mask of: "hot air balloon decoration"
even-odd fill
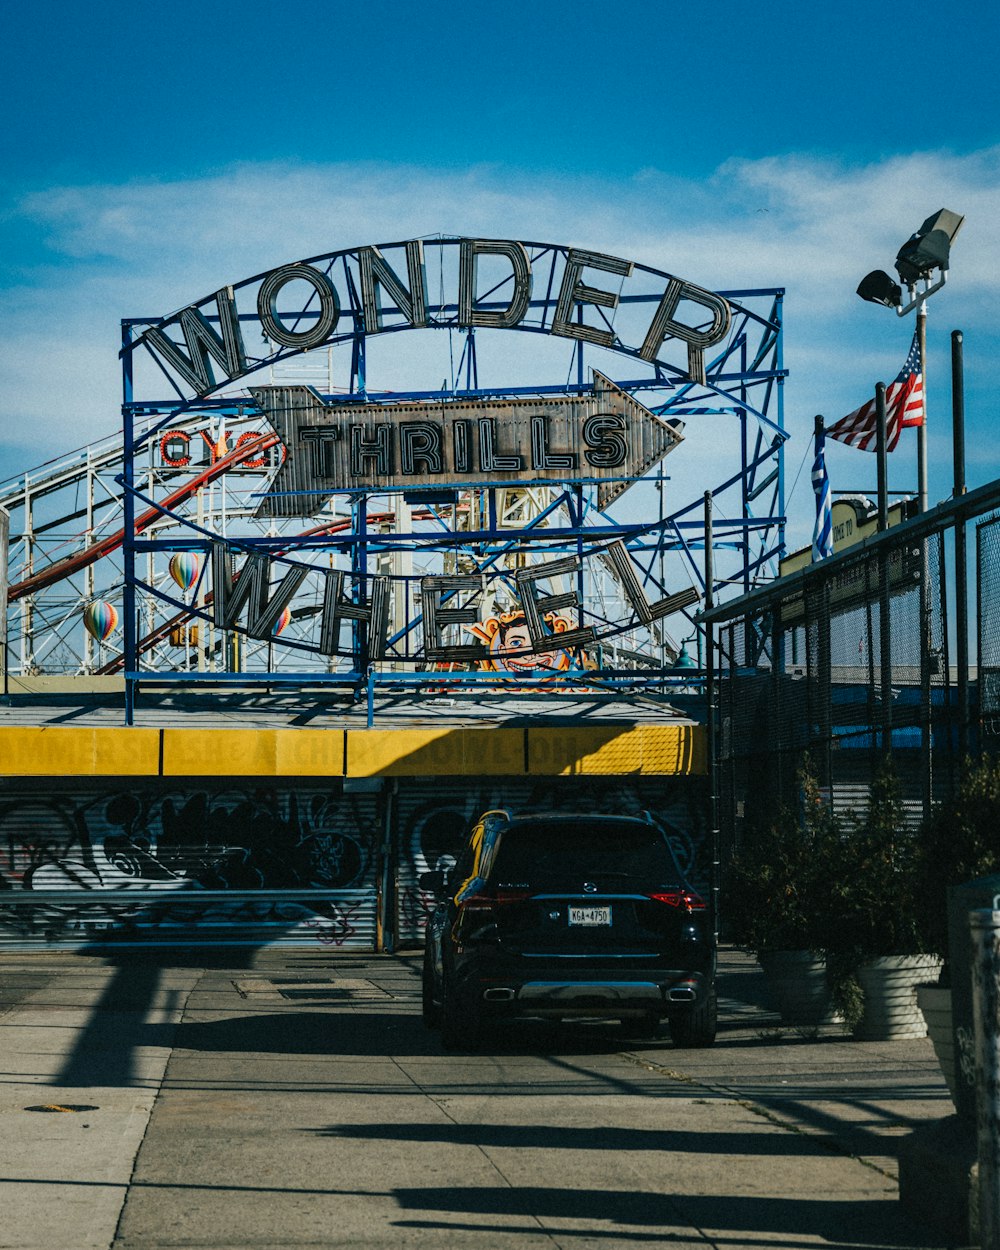
[[[273,628],[272,633],[273,637],[278,637],[285,629],[291,619],[291,608],[286,606],[277,620]]]
[[[179,552],[171,557],[168,568],[171,576],[182,592],[188,591],[197,579],[200,567],[198,556],[191,552]]]
[[[106,601],[100,600],[94,600],[84,609],[83,618],[85,628],[96,641],[103,643],[115,629],[118,623],[118,612],[114,605]]]

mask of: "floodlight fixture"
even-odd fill
[[[943,209],[928,217],[916,232],[901,248],[897,254],[896,267],[901,279],[907,286],[913,287],[920,278],[928,278],[934,269],[947,270],[949,266],[950,249],[964,221],[964,217],[949,210]]]
[[[927,298],[946,284],[951,247],[964,222],[963,216],[944,208],[930,215],[901,247],[896,256],[895,266],[901,285],[895,283],[885,271],[874,271],[865,277],[857,289],[858,295],[867,301],[894,308],[898,316],[902,316],[923,305]],[[908,289],[909,301],[903,305],[902,286]],[[935,272],[940,275],[933,281]]]
[[[902,281],[909,287],[915,286],[918,280],[929,277],[935,268],[944,271],[949,268],[950,240],[948,235],[944,230],[934,229],[926,233],[915,235],[900,248],[896,258],[895,267]]]
[[[877,270],[866,275],[857,288],[857,293],[862,299],[888,307],[899,308],[902,303],[902,291],[900,285],[894,281],[885,271]]]
[[[964,222],[963,216],[943,208],[926,219],[917,232],[918,235],[925,235],[937,230],[943,231],[948,237],[949,246],[953,244]]]

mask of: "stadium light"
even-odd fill
[[[884,271],[876,270],[866,275],[857,288],[857,294],[866,301],[893,308],[900,317],[922,305],[929,296],[946,284],[951,248],[965,218],[945,208],[927,218],[917,231],[897,251],[895,266],[900,282],[908,289],[909,301],[905,306],[902,300],[902,287]],[[932,280],[936,270],[940,275],[937,281]]]
[[[924,419],[917,432],[918,501],[921,512],[928,508],[926,416],[927,406],[926,347],[926,300],[945,285],[949,268],[951,248],[964,221],[964,217],[947,209],[941,209],[927,218],[922,224],[898,250],[895,262],[899,283],[895,282],[889,274],[881,270],[872,271],[863,278],[856,291],[863,300],[894,309],[898,317],[917,309],[917,338],[923,387]],[[908,301],[904,306],[902,290],[903,285],[908,290]]]

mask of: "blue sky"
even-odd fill
[[[1000,344],[994,306],[1000,284],[1000,101],[995,66],[1000,6],[982,3],[805,5],[798,3],[687,5],[585,0],[468,6],[437,3],[189,3],[98,7],[63,1],[7,8],[0,56],[7,125],[3,138],[0,270],[0,480],[118,427],[117,325],[122,316],[166,313],[228,283],[295,258],[359,244],[439,232],[544,239],[590,247],[675,272],[709,287],[786,286],[786,339],[789,484],[795,478],[816,411],[833,420],[865,399],[876,379],[891,380],[906,354],[913,322],[857,300],[853,289],[865,271],[890,265],[900,243],[931,212],[944,206],[967,215],[947,287],[930,305],[931,496],[950,492],[948,330],[966,330],[971,483],[997,477],[995,369]],[[834,488],[873,484],[875,458],[835,447],[828,456]],[[900,444],[891,486],[912,486],[912,451]],[[806,471],[790,505],[805,526],[812,508]]]

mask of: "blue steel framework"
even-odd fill
[[[651,599],[669,594],[662,582],[663,553],[679,554],[704,594],[705,561],[695,554],[705,546],[704,495],[713,496],[712,550],[729,553],[730,568],[712,559],[712,600],[731,587],[745,592],[772,574],[784,533],[782,289],[723,290],[733,315],[728,334],[706,361],[706,382],[693,381],[685,368],[661,359],[649,363],[623,341],[612,319],[599,307],[600,333],[612,341],[598,349],[580,339],[567,342],[572,382],[540,385],[481,385],[476,325],[459,325],[459,302],[428,302],[422,329],[461,335],[461,356],[444,390],[378,391],[367,375],[368,339],[413,328],[397,303],[382,307],[379,327],[368,331],[357,279],[360,249],[349,249],[300,262],[341,277],[350,300],[341,317],[349,327],[324,339],[323,348],[345,347],[350,352],[349,385],[337,399],[353,403],[579,393],[589,390],[584,355],[600,352],[601,370],[660,417],[689,424],[718,414],[737,421],[738,455],[718,449],[723,478],[706,493],[705,482],[690,500],[651,521],[618,517],[595,507],[591,479],[552,484],[551,501],[518,532],[498,524],[497,484],[469,482],[481,521],[458,534],[446,526],[449,509],[430,502],[424,510],[430,529],[374,534],[369,529],[370,491],[352,494],[352,526],[315,526],[299,535],[224,535],[235,552],[267,554],[278,565],[291,565],[311,555],[348,557],[357,597],[363,604],[373,562],[390,552],[463,551],[484,578],[508,578],[503,559],[531,539],[534,549],[551,557],[602,552],[616,539],[625,543]],[[127,722],[132,721],[136,685],[140,679],[253,683],[275,681],[275,673],[140,673],[136,602],[146,594],[191,617],[209,617],[139,575],[137,557],[208,548],[218,536],[141,491],[136,483],[136,457],[175,420],[196,410],[221,417],[243,415],[254,406],[244,390],[234,394],[231,380],[215,385],[205,356],[211,385],[190,396],[166,368],[142,334],[177,320],[133,318],[122,321],[124,544],[123,624]],[[523,321],[507,329],[551,335],[560,270],[567,264],[568,249],[557,244],[524,244],[546,290],[543,298],[530,298]],[[330,682],[372,692],[379,675],[366,659],[333,673],[312,667],[318,649],[307,641],[282,638],[280,644],[299,648],[308,667],[279,677],[286,682]],[[635,310],[648,318],[673,275],[637,264],[628,270],[644,288],[614,300],[623,313]],[[392,661],[415,666],[409,681],[418,687],[430,678],[419,643],[420,615],[418,611],[389,640]],[[136,536],[137,504],[182,527],[182,539]],[[303,353],[298,348],[267,345],[260,357],[247,357],[247,376]],[[283,326],[307,326],[318,318],[314,292],[299,307],[275,313]],[[478,297],[476,308],[487,311],[507,307],[509,276]],[[636,675],[602,667],[588,675],[610,687],[636,684]],[[605,639],[632,627],[635,621],[601,620],[598,637]],[[464,687],[497,680],[486,674],[470,671],[448,678]],[[460,239],[433,239],[422,246],[440,249],[441,267]],[[644,681],[664,681],[670,665],[648,667]],[[230,295],[258,287],[266,275],[257,275],[230,289]],[[151,395],[155,378],[166,381],[173,396]],[[584,324],[583,300],[575,302],[575,321]],[[255,314],[239,312],[240,324],[257,322]],[[583,592],[584,560],[575,575]],[[208,312],[205,321],[218,326],[221,317]],[[143,386],[137,386],[137,365],[144,370]],[[619,362],[613,371],[607,364],[608,352]],[[383,253],[405,245],[384,244]],[[720,510],[719,500],[736,503]]]

